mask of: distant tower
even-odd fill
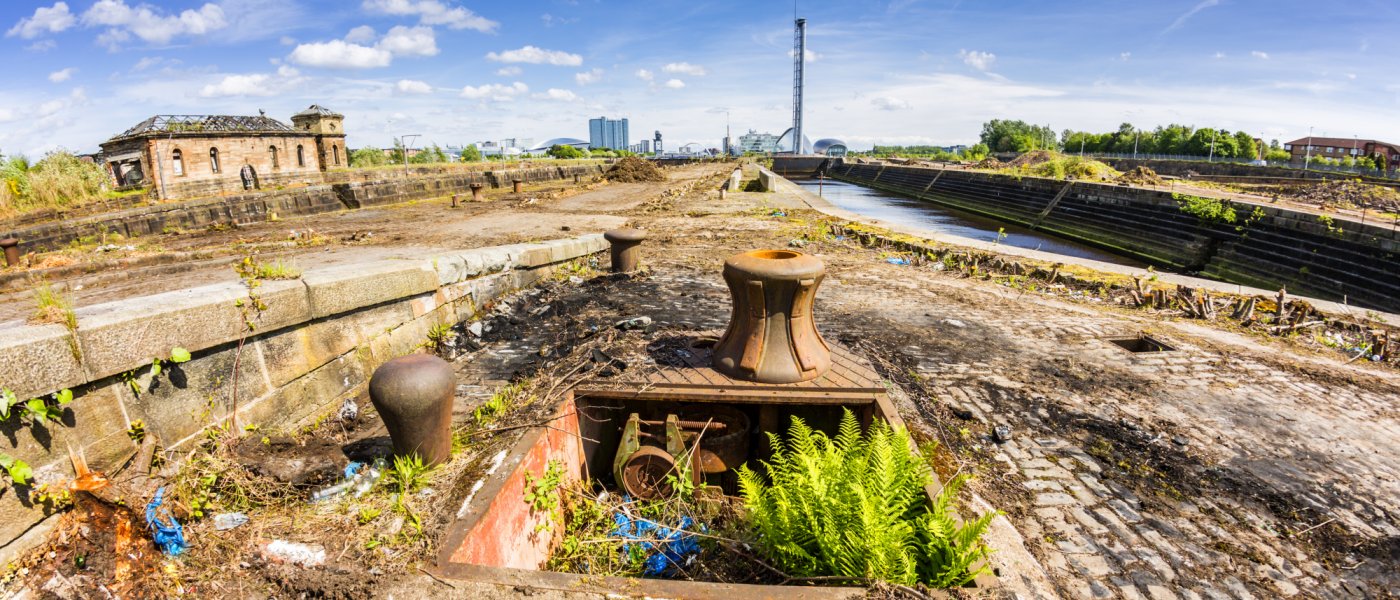
[[[803,132],[802,125],[803,109],[802,105],[803,99],[805,56],[805,28],[806,20],[798,17],[795,21],[794,44],[793,114],[793,154],[803,154]]]

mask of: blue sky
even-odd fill
[[[57,146],[83,152],[153,114],[266,114],[282,119],[314,102],[346,113],[350,146],[388,145],[394,135],[412,132],[443,145],[512,137],[586,137],[589,116],[630,117],[633,141],[659,128],[672,148],[691,141],[717,146],[728,117],[736,136],[749,128],[779,133],[791,123],[791,4],[785,2],[544,0],[488,3],[462,0],[6,0],[0,3],[0,48],[9,60],[0,94],[0,152],[38,155]],[[1400,69],[1394,50],[1400,30],[1400,1],[1164,0],[1152,2],[895,0],[883,2],[803,2],[799,12],[810,22],[806,129],[810,138],[837,137],[859,148],[875,143],[969,143],[990,118],[1019,118],[1061,129],[1111,130],[1125,120],[1144,127],[1172,122],[1249,131],[1267,139],[1322,135],[1400,140]]]

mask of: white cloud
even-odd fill
[[[1251,56],[1257,58],[1266,60],[1270,58],[1268,53],[1261,51],[1251,51]]]
[[[1347,73],[1346,76],[1349,80],[1355,80],[1358,76],[1354,73]]]
[[[654,74],[650,71],[646,69],[638,69],[635,73],[636,76],[641,79],[649,82],[654,80]]]
[[[909,110],[914,107],[908,102],[900,99],[888,97],[876,97],[871,100],[871,104],[880,110],[891,111]]]
[[[405,79],[399,81],[396,85],[396,89],[399,93],[406,94],[428,94],[432,93],[432,87],[427,83],[422,81]]]
[[[393,15],[418,16],[422,25],[444,25],[452,29],[470,29],[485,33],[495,32],[500,23],[484,18],[463,7],[450,7],[439,0],[364,0],[362,5],[365,9]]]
[[[996,59],[995,55],[989,52],[969,51],[963,49],[959,51],[958,56],[964,63],[980,71],[986,71]]]
[[[334,40],[327,42],[302,44],[297,46],[288,57],[290,61],[305,66],[342,69],[357,69],[387,67],[392,61],[392,53],[386,50],[349,43],[339,40]]]
[[[286,35],[280,37],[279,42],[281,45],[290,46],[296,45],[296,39],[290,36],[284,36]]]
[[[573,91],[555,88],[550,88],[545,93],[532,95],[535,99],[572,102],[580,99]]]
[[[489,52],[487,58],[492,61],[510,63],[547,64],[558,66],[580,66],[583,61],[580,55],[559,51],[552,51],[528,45],[519,49],[500,52]]]
[[[1218,5],[1220,0],[1203,0],[1173,21],[1167,28],[1162,31],[1162,34],[1168,33],[1182,26],[1193,16],[1204,9]]]
[[[0,108],[0,123],[9,122],[14,120],[17,118],[13,110],[8,108]]]
[[[460,94],[462,98],[501,101],[505,101],[528,92],[528,85],[517,81],[510,85],[496,84],[486,84],[474,87],[469,85],[464,87]]]
[[[57,47],[57,42],[50,39],[43,39],[25,47],[25,50],[35,52],[46,52]]]
[[[682,80],[673,78],[665,82],[664,86],[671,89],[679,89],[684,88],[686,84]]]
[[[61,32],[71,27],[76,23],[76,19],[65,2],[57,2],[51,7],[38,7],[31,17],[23,18],[6,33],[6,37],[18,36],[24,39],[32,39],[46,33],[56,33]]]
[[[703,76],[707,74],[706,69],[701,66],[684,62],[666,64],[663,68],[663,72],[677,74],[685,74],[693,76]]]
[[[277,74],[281,77],[286,78],[295,78],[300,76],[300,71],[287,65],[283,65],[278,68]]]
[[[1131,56],[1131,52],[1122,52],[1119,56],[1119,60],[1125,62],[1129,61]]]
[[[579,85],[587,85],[601,81],[604,71],[599,68],[595,68],[589,71],[576,73],[575,76],[576,83]]]
[[[48,77],[49,81],[56,83],[67,81],[71,78],[72,74],[78,69],[71,67],[50,73]]]
[[[344,38],[344,40],[351,43],[366,44],[377,39],[378,35],[373,27],[367,25],[363,25],[351,29]]]
[[[496,71],[496,75],[504,77],[510,77],[518,75],[522,73],[522,68],[515,66],[508,66],[500,68]]]
[[[1217,51],[1213,56],[1213,58],[1218,60],[1226,58],[1226,54],[1222,52]]]
[[[385,50],[396,56],[433,56],[438,54],[439,50],[436,45],[434,32],[431,27],[421,26],[414,27],[396,26],[390,30],[376,46],[380,49]]]
[[[131,34],[148,43],[165,44],[177,36],[186,35],[197,36],[221,29],[229,25],[224,12],[218,4],[206,3],[197,10],[191,9],[183,11],[177,15],[163,15],[150,5],[142,4],[135,7],[128,6],[124,0],[100,0],[82,14],[83,25],[109,27],[108,31],[99,37],[99,41],[109,45],[126,41],[126,34]]]
[[[268,83],[272,76],[265,74],[249,74],[245,75],[227,75],[218,83],[205,85],[198,94],[204,98],[213,98],[233,96],[271,96],[276,92]]]

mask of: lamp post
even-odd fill
[[[1140,135],[1140,131],[1135,129],[1135,136],[1134,151],[1133,155],[1135,160],[1138,155],[1138,147]]]
[[[1208,162],[1213,162],[1213,155],[1214,149],[1218,136],[1219,130],[1214,130],[1213,133],[1214,133],[1211,144],[1208,158]]]
[[[1305,154],[1305,166],[1304,171],[1308,170],[1310,162],[1310,155],[1312,147],[1312,141],[1313,127],[1309,127],[1309,135],[1307,139],[1307,144]]]
[[[408,173],[409,143],[406,138],[414,138],[421,137],[421,134],[408,134],[400,136],[400,142],[403,147],[403,157],[405,172],[406,176]]]

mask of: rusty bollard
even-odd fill
[[[764,383],[792,383],[816,379],[831,367],[830,350],[816,329],[813,313],[813,301],[824,274],[824,263],[814,256],[787,250],[756,250],[732,256],[725,261],[723,275],[731,293],[732,313],[728,328],[714,349],[712,367],[733,378]]]
[[[576,185],[580,183],[580,175],[574,173],[573,178],[573,183]]]
[[[513,184],[513,192],[518,194],[522,192],[523,188],[522,183],[524,182],[518,178],[512,180]]]
[[[19,245],[19,240],[15,238],[5,238],[0,241],[0,246],[3,250],[7,266],[18,266],[20,258]]]
[[[452,194],[451,199],[451,208],[458,208],[459,194]]]
[[[451,425],[455,380],[450,364],[433,354],[413,354],[390,360],[376,369],[369,383],[369,392],[372,403],[383,419],[392,439],[395,457],[417,453],[427,465],[436,465],[448,461],[451,455]]]
[[[647,233],[643,230],[628,228],[606,231],[603,237],[610,243],[612,271],[625,273],[637,270],[640,262],[640,244],[647,238]]]
[[[483,190],[484,185],[479,183],[471,183],[470,187],[472,194],[472,200],[475,202],[479,202],[483,201],[482,188]]]

